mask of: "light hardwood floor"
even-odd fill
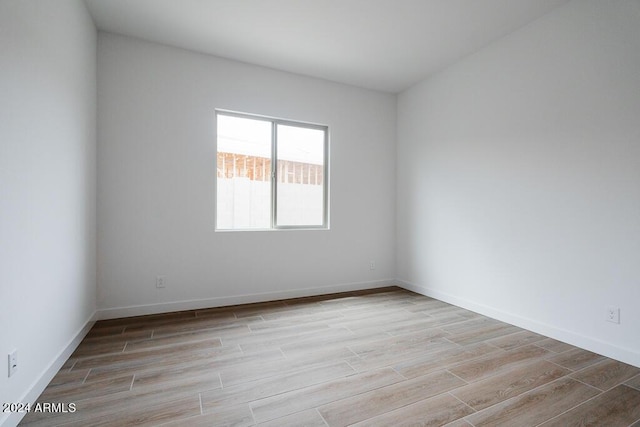
[[[433,299],[394,287],[375,291],[359,292],[98,322],[44,392],[38,402],[75,403],[75,413],[29,413],[20,425],[28,426],[159,426],[398,426],[608,426],[640,426],[640,369]]]

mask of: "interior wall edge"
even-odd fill
[[[91,315],[80,329],[70,340],[67,344],[49,364],[19,400],[21,403],[34,405],[39,397],[54,377],[76,349],[94,325],[96,321],[97,310]],[[11,412],[4,422],[0,421],[1,427],[16,427],[27,413]]]
[[[483,315],[564,342],[640,368],[640,353],[606,342],[588,337],[569,330],[560,328],[528,318],[507,312],[454,295],[432,289],[427,286],[420,285],[397,279],[396,285],[403,288]]]
[[[397,285],[397,281],[393,279],[385,279],[383,280],[356,282],[290,290],[210,298],[188,300],[129,306],[99,309],[96,316],[96,320],[105,320],[117,318],[174,312],[179,311],[211,308],[271,301],[320,295],[345,292],[380,288]]]

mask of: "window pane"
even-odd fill
[[[322,226],[324,222],[324,178],[325,130],[292,126],[277,124],[277,183],[276,226]]]
[[[258,228],[263,229],[271,227],[271,142],[272,125],[269,121],[250,119],[218,114],[217,121],[217,229],[249,229]]]

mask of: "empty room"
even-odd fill
[[[18,426],[516,426],[640,426],[640,0],[0,0],[0,404],[0,426]]]

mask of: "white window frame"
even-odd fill
[[[217,119],[219,115],[271,122],[271,195],[270,228],[265,229],[261,228],[251,228],[223,229],[217,228],[217,222],[218,200],[217,187],[218,173],[215,174],[216,178],[215,185],[216,191],[215,230],[220,232],[249,231],[288,230],[329,230],[329,129],[327,125],[323,125],[278,118],[242,112],[220,109],[215,109],[215,147],[216,157],[218,152],[217,145]],[[281,125],[320,130],[324,131],[323,170],[323,201],[322,224],[318,225],[277,225],[277,195],[278,181],[277,168],[277,125]]]

